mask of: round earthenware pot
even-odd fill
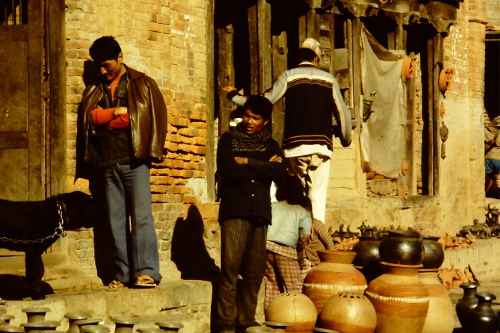
[[[426,287],[429,293],[429,307],[423,329],[421,333],[450,333],[454,331],[455,317],[455,310],[449,296],[447,288],[441,283],[438,277],[438,269],[433,270],[420,270],[419,275],[422,282]]]
[[[413,333],[421,333],[424,325],[429,306],[429,293],[426,287],[421,281],[418,272],[422,265],[403,265],[384,262],[380,262],[385,272],[382,275],[370,282],[365,293],[374,306],[377,316],[377,333],[394,333],[398,332]]]
[[[422,242],[424,249],[424,256],[422,261],[423,269],[438,269],[442,264],[444,260],[445,256],[444,249],[442,245],[438,241],[440,237],[428,236],[423,236]]]
[[[357,254],[353,262],[354,267],[358,269],[365,277],[368,283],[383,273],[380,264],[379,266],[380,258],[380,254],[379,250],[381,241],[382,243],[382,238],[370,237],[365,236],[361,236],[359,242],[354,245],[353,250]]]
[[[291,323],[286,329],[286,332],[291,332],[310,333],[314,327],[317,319],[317,311],[313,302],[306,295],[299,293],[282,293],[273,299],[265,311],[265,321],[276,322]]]
[[[379,253],[380,251],[380,260],[384,262],[402,265],[421,265],[424,255],[424,247],[422,241],[422,236],[417,232],[409,230],[389,230],[387,235],[380,244]]]
[[[368,298],[362,294],[350,292],[341,292],[329,298],[325,304],[319,316],[318,325],[320,327],[339,331],[345,333],[373,333],[377,323],[377,316],[374,307]]]
[[[356,252],[352,251],[322,250],[318,250],[318,254],[321,262],[316,266],[306,275],[303,285],[303,293],[311,299],[317,310],[317,314],[320,313],[325,303],[331,296],[335,295],[339,292],[344,291],[356,292],[362,294],[367,286],[366,279],[362,273],[351,264],[356,256]]]
[[[463,329],[466,331],[469,329],[468,324],[468,313],[477,306],[478,302],[478,298],[476,297],[477,289],[479,286],[479,282],[466,282],[459,285],[459,287],[463,289],[463,296],[457,303],[455,308],[457,316]]]
[[[477,299],[478,297],[478,302],[477,306],[468,313],[467,317],[469,328],[471,332],[492,333],[497,333],[499,318],[497,314],[492,308],[492,302],[496,299],[495,295],[489,293],[485,293],[481,292],[476,294]]]
[[[333,330],[317,327],[316,326],[313,330],[314,333],[340,333],[339,331]]]

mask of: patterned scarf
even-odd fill
[[[267,141],[272,138],[270,131],[266,128],[252,135],[247,134],[244,130],[244,126],[243,123],[239,123],[236,127],[236,131],[233,131],[232,146],[233,151],[237,151],[241,152],[246,151],[265,151],[267,147],[266,144]]]

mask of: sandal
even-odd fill
[[[126,288],[125,284],[123,282],[115,280],[114,280],[107,286],[111,289],[121,289]]]
[[[155,281],[154,280],[151,276],[145,274],[141,274],[137,279],[135,283],[135,286],[140,287],[155,287],[156,285]]]

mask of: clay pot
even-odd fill
[[[381,262],[385,273],[375,279],[369,284],[365,294],[372,303],[375,309],[377,316],[377,333],[394,333],[398,332],[413,333],[420,333],[423,328],[429,306],[429,292],[418,276],[418,271],[422,265],[403,265]]]
[[[389,263],[404,265],[421,265],[424,255],[424,247],[422,243],[422,238],[418,232],[407,230],[389,230],[387,235],[380,244],[379,253],[380,251],[380,260]]]
[[[470,332],[492,333],[496,333],[498,328],[499,317],[495,311],[491,308],[492,301],[496,299],[495,295],[488,293],[477,293],[475,297],[479,300],[477,306],[470,311],[467,316],[468,325]]]
[[[147,328],[139,328],[138,327],[137,332],[142,333],[163,333],[165,332],[161,329],[157,327],[149,327]]]
[[[24,331],[27,333],[37,333],[43,331],[55,331],[59,324],[58,322],[50,321],[36,321],[34,322],[30,322],[21,324],[21,327],[24,327]]]
[[[103,325],[85,325],[81,327],[81,329],[82,333],[109,333],[110,331],[111,330],[107,327]]]
[[[379,264],[380,258],[379,248],[382,241],[382,238],[367,237],[361,236],[359,242],[353,247],[353,251],[356,252],[356,256],[353,262],[353,264],[365,277],[368,283],[382,274],[382,269]]]
[[[27,322],[29,323],[45,321],[45,316],[47,312],[51,312],[49,308],[25,308],[21,310],[26,313],[27,317]]]
[[[97,325],[103,320],[100,318],[87,318],[89,319],[75,320],[74,323],[78,327],[80,332],[84,332],[82,330],[83,326],[90,325]]]
[[[436,270],[424,271],[420,271],[419,275],[422,282],[426,287],[429,293],[429,307],[423,329],[421,333],[450,333],[454,331],[455,317],[455,311],[447,290],[445,286],[439,281],[437,269]]]
[[[343,333],[373,333],[377,323],[377,316],[373,306],[368,298],[361,294],[349,292],[339,292],[337,295],[331,296],[325,304],[319,317],[318,326],[320,327],[339,331]]]
[[[74,323],[78,320],[83,320],[88,319],[91,315],[90,313],[84,312],[69,312],[71,313],[66,313],[65,316],[68,320],[69,321],[69,325],[67,333],[79,333],[80,331],[79,327]]]
[[[14,326],[5,324],[1,325],[0,326],[0,333],[24,333],[24,328],[18,326]]]
[[[137,323],[137,319],[135,318],[121,317],[112,317],[110,318],[115,324],[115,328],[114,333],[133,333],[133,328],[136,323]]]
[[[156,322],[155,325],[156,325],[161,329],[166,332],[177,332],[182,328],[184,327],[183,324],[176,322]]]
[[[273,329],[275,333],[284,333],[286,332],[286,328],[292,324],[288,323],[274,322],[268,321],[263,322],[264,325]]]
[[[274,331],[272,328],[264,326],[253,326],[255,327],[250,327],[245,330],[245,333],[273,333]]]
[[[286,332],[295,332],[310,333],[314,327],[317,319],[317,311],[314,304],[306,295],[297,293],[282,293],[273,299],[265,311],[265,321],[289,323],[291,325],[287,327]]]
[[[440,237],[428,236],[424,236],[422,242],[424,249],[424,256],[422,261],[423,269],[438,269],[442,264],[444,260],[445,256],[443,246],[438,241]]]
[[[468,314],[471,310],[477,306],[478,302],[478,298],[476,297],[477,289],[479,286],[479,282],[466,282],[459,285],[459,287],[463,289],[463,297],[457,302],[456,307],[456,313],[462,327],[466,332],[468,329]]]
[[[316,327],[313,330],[313,332],[322,333],[340,333],[339,331],[322,328]]]
[[[362,294],[366,288],[367,284],[366,279],[361,272],[354,267],[352,263],[357,253],[353,251],[318,250],[318,254],[321,262],[316,266],[306,275],[303,285],[303,293],[311,299],[317,310],[317,314],[320,313],[326,301],[332,296],[342,291],[356,292]]]

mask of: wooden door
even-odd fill
[[[42,11],[41,1],[13,0],[2,0],[0,4],[0,60],[0,72],[2,76],[0,83],[0,198],[14,200],[30,200],[39,199],[44,196],[44,150],[45,144],[44,131],[45,125],[41,95],[42,77],[42,56],[43,36]]]

